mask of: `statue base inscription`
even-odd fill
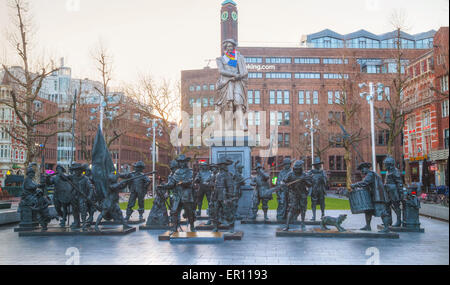
[[[53,227],[49,227],[46,231],[42,231],[41,229],[30,231],[23,232],[19,232],[19,237],[28,236],[79,236],[77,235],[85,236],[89,236],[112,235],[125,235],[136,231],[136,228],[132,227],[127,229],[122,229],[122,227],[113,228],[111,227],[102,227],[98,233],[94,228],[90,228],[84,231],[80,229],[76,230],[69,228]]]
[[[416,228],[398,227],[391,227],[393,226],[389,227],[389,230],[393,232],[411,232],[424,233],[425,231],[425,229],[423,228]],[[382,229],[384,228],[383,225],[378,225],[377,227],[378,229]]]
[[[282,229],[277,229],[276,233],[276,237],[304,237],[327,238],[374,238],[395,239],[399,239],[399,234],[392,232],[385,233],[377,232],[366,231],[356,230],[347,230],[343,232],[339,232],[338,230],[323,230],[319,228],[315,228],[313,229],[309,229],[304,231],[298,230],[283,231]]]

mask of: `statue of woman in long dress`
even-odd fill
[[[230,121],[225,119],[224,115],[227,111],[231,112],[236,116],[236,120],[241,130],[247,130],[247,128],[244,117],[247,112],[248,107],[247,94],[248,72],[246,66],[245,58],[236,50],[237,44],[233,39],[228,39],[223,42],[224,51],[224,55],[216,60],[220,75],[216,88],[218,92],[218,99],[216,103],[217,109],[225,122],[226,130],[231,130],[230,125]]]

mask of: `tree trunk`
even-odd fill
[[[404,175],[405,184],[407,185],[411,184],[411,171],[410,164],[409,160],[405,160],[405,177]]]

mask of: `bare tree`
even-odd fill
[[[101,98],[103,107],[104,117],[102,130],[108,147],[126,133],[126,127],[121,119],[127,115],[129,115],[127,105],[128,102],[126,96],[120,92],[117,95],[110,91],[110,84],[112,79],[113,61],[112,56],[109,54],[107,49],[100,43],[98,49],[94,52],[93,56],[98,73],[100,76],[101,87],[97,86],[93,86]]]
[[[136,86],[127,88],[126,92],[128,97],[132,98],[132,101],[136,108],[144,115],[149,118],[156,118],[160,120],[159,126],[161,127],[163,136],[167,136],[166,139],[161,139],[156,141],[157,146],[161,149],[167,152],[170,159],[175,158],[176,153],[176,148],[172,143],[169,138],[171,132],[174,127],[174,123],[178,117],[180,111],[181,85],[179,82],[173,83],[168,80],[164,79],[157,83],[151,76],[142,76]],[[159,161],[158,166],[169,168],[169,166]],[[185,146],[181,152],[182,154],[188,150]]]
[[[43,86],[47,77],[59,70],[51,60],[48,64],[41,63],[33,68],[33,64],[38,61],[31,56],[31,43],[29,38],[32,28],[31,19],[31,15],[28,2],[24,0],[13,0],[10,7],[16,14],[17,18],[13,19],[15,26],[17,30],[9,35],[9,41],[15,50],[20,62],[20,68],[12,68],[2,64],[3,69],[8,82],[12,87],[11,100],[5,100],[1,102],[13,109],[17,118],[22,126],[13,126],[9,129],[6,129],[10,136],[25,145],[27,150],[27,154],[26,165],[35,160],[40,151],[39,144],[46,144],[47,140],[61,132],[69,131],[58,129],[57,122],[57,118],[64,114],[72,112],[73,103],[67,108],[48,108],[44,94]]]
[[[346,166],[346,189],[351,190],[353,166],[353,154],[356,150],[354,146],[367,138],[359,124],[359,112],[360,108],[358,92],[355,89],[354,82],[358,82],[361,73],[356,69],[353,74],[349,74],[349,70],[345,70],[344,63],[342,69],[339,73],[338,83],[339,93],[338,97],[335,96],[333,104],[338,105],[341,115],[340,117],[334,116],[330,120],[338,125],[342,132],[342,136],[329,138],[332,145],[340,145],[345,149],[344,158]],[[348,50],[343,49],[342,56],[343,63],[345,59],[349,60],[352,55]]]

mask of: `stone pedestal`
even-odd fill
[[[60,228],[62,227],[49,227],[46,231],[42,231],[41,229],[30,231],[19,232],[19,237],[30,236],[89,236],[112,235],[125,235],[136,231],[136,228],[132,227],[128,229],[122,229],[122,227],[113,227],[115,228],[101,227],[99,232],[95,231],[95,229],[91,227],[84,231],[80,229],[75,230],[68,227]]]
[[[319,228],[312,229],[308,229],[304,231],[300,230],[296,230],[284,231],[278,228],[276,232],[276,237],[300,237],[331,238],[374,238],[395,239],[399,239],[399,234],[392,232],[384,233],[368,231],[354,230],[347,230],[343,232],[338,232],[340,231],[334,229],[332,230],[323,230]]]
[[[285,225],[286,223],[285,221],[281,221],[273,220],[265,221],[262,219],[250,220],[244,219],[246,220],[241,220],[241,224],[262,224],[281,225]],[[307,220],[306,222],[305,220],[305,225],[319,225],[322,223],[319,221],[311,221]],[[297,220],[290,223],[290,225],[301,225],[301,221],[299,221]]]
[[[251,147],[256,145],[254,141],[250,136],[237,136],[231,133],[227,136],[216,136],[208,141],[211,149],[211,163],[217,163],[221,157],[226,157],[234,162],[239,161],[242,166],[243,164],[243,178],[249,178],[251,175],[252,170],[251,159]],[[238,202],[237,219],[243,219],[249,216],[251,208],[253,187],[249,186],[251,180],[247,179],[245,182],[246,184],[241,188],[242,192],[242,196]],[[234,174],[234,165],[229,166],[229,171]]]
[[[158,237],[158,241],[168,241],[178,243],[220,243],[226,240],[242,240],[244,233],[242,232],[235,232],[233,233],[227,232],[177,232],[172,234],[168,231]]]
[[[37,229],[39,225],[37,221],[36,214],[29,206],[21,206],[19,212],[20,216],[20,220],[19,227],[14,229],[15,232],[30,231]]]
[[[109,221],[103,221],[99,224],[102,225],[122,225],[122,223],[118,221],[114,221],[113,220]],[[147,220],[143,219],[141,220],[130,220],[126,223],[129,225],[136,225],[144,223]]]
[[[424,228],[416,227],[391,227],[393,226],[389,227],[389,230],[393,232],[412,232],[423,233],[425,232]],[[384,226],[382,225],[377,225],[377,228],[380,230],[384,228]]]

